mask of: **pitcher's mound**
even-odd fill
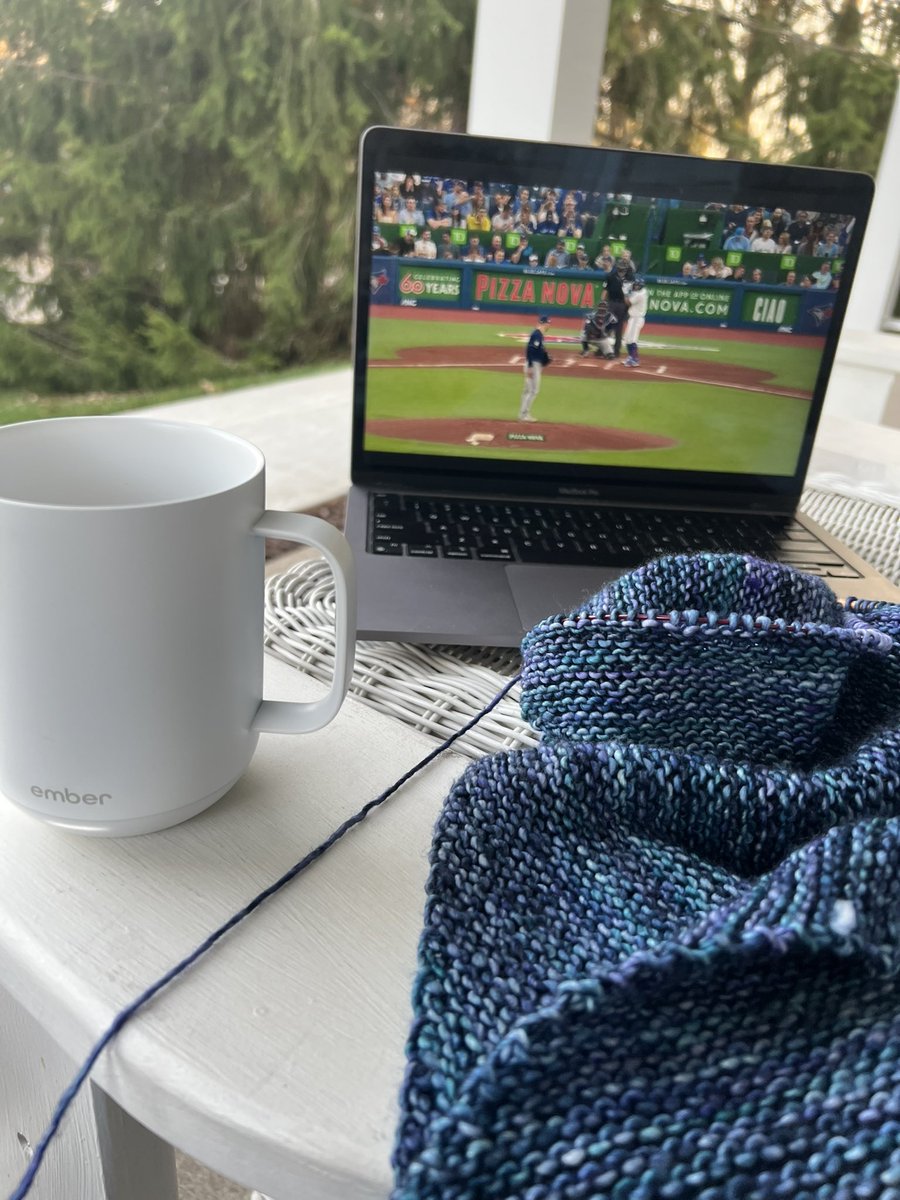
[[[486,449],[513,448],[564,451],[591,451],[663,449],[678,445],[675,440],[644,432],[610,427],[602,427],[541,421],[529,422],[470,419],[429,419],[425,420],[392,419],[370,421],[365,428],[368,434],[392,438],[422,441],[454,447],[466,444]]]

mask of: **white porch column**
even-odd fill
[[[468,133],[589,145],[593,138],[611,0],[515,0],[511,6],[498,0],[478,0],[468,120]]]
[[[900,224],[897,217],[897,197],[900,193],[900,91],[898,87],[876,180],[875,196],[825,402],[826,408],[831,413],[873,423],[900,425],[900,334],[883,331],[882,323],[893,303],[900,277]]]
[[[876,179],[875,197],[845,320],[845,329],[877,332],[888,309],[893,303],[900,265],[900,224],[897,199],[900,194],[900,87],[898,87]]]

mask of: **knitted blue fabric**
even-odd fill
[[[436,828],[395,1159],[396,1200],[588,1200],[739,1200],[900,1200],[900,606],[861,602],[841,606],[822,582],[750,557],[703,555],[659,560],[617,581],[571,615],[542,621],[523,641],[523,711],[544,735],[538,749],[494,755],[473,765],[454,786]]]

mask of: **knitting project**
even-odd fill
[[[664,558],[621,578],[570,615],[544,620],[523,641],[522,713],[543,733],[540,747],[479,760],[454,785],[436,827],[395,1156],[395,1200],[624,1200],[900,1200],[900,605],[838,601],[823,582],[745,555]]]

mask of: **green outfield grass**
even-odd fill
[[[553,377],[548,369],[532,413],[540,420],[613,427],[652,433],[675,440],[676,445],[667,449],[566,453],[567,462],[708,470],[715,461],[718,470],[792,474],[799,443],[809,410],[808,402],[722,388],[710,388],[678,383],[606,382],[605,371],[597,381]],[[520,372],[453,371],[410,368],[403,371],[378,370],[370,381],[371,415],[376,418],[456,418],[516,420],[521,389]],[[462,444],[451,449],[455,456],[543,461],[558,460],[559,454],[530,447],[487,450]],[[425,454],[448,453],[448,447],[421,440],[386,438],[369,434],[366,438],[367,450]]]
[[[607,371],[599,363],[594,379],[566,377],[565,360],[579,353],[579,346],[549,345],[555,363],[547,369],[532,413],[539,421],[609,427],[656,434],[676,443],[668,449],[565,452],[566,460],[577,464],[636,466],[682,470],[711,470],[791,475],[809,412],[809,401],[727,386],[628,377],[620,364]],[[368,383],[368,413],[372,419],[427,419],[516,420],[522,386],[521,368],[503,370],[408,366],[372,368]],[[789,334],[782,345],[717,340],[700,327],[686,331],[649,322],[644,341],[665,343],[665,349],[642,349],[642,365],[652,367],[653,356],[758,367],[773,373],[772,387],[811,388],[820,357],[816,349],[791,344]],[[500,347],[499,363],[507,363],[524,349],[516,337],[530,332],[530,323],[514,316],[507,325],[375,318],[370,327],[370,356],[392,360],[406,347]],[[461,457],[558,462],[560,453],[537,449],[531,444],[507,448],[440,445],[426,440],[391,438],[367,433],[366,450],[430,455],[452,453]],[[579,323],[576,319],[555,319],[550,334],[575,335]],[[713,354],[689,348],[713,346]]]

